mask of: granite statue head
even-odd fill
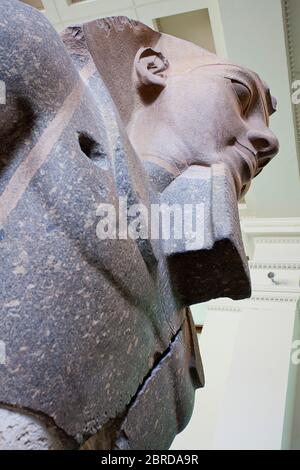
[[[245,192],[251,180],[276,153],[279,143],[268,128],[268,120],[276,106],[267,88],[256,74],[224,61],[194,45],[159,33],[140,23],[123,17],[110,18],[68,28],[59,36],[41,13],[16,0],[2,0],[0,4],[1,30],[0,79],[6,82],[7,104],[0,107],[0,207],[1,281],[0,340],[6,349],[6,360],[0,367],[0,432],[5,444],[9,429],[15,429],[13,446],[27,448],[91,447],[110,449],[166,449],[187,424],[193,409],[195,389],[204,386],[204,377],[193,320],[188,306],[217,297],[245,298],[251,294],[249,274],[239,226],[237,201]],[[119,210],[118,201],[125,195],[130,206],[141,202],[148,208],[154,203],[188,205],[199,202],[203,210],[199,216],[204,236],[194,243],[189,239],[170,240],[98,239],[99,204],[109,203]]]
[[[171,181],[191,165],[207,166],[222,162],[229,168],[234,180],[238,199],[244,196],[249,188],[251,181],[278,152],[278,140],[269,128],[269,117],[276,111],[276,101],[265,82],[255,73],[243,67],[231,63],[187,41],[154,31],[137,22],[118,17],[101,20],[85,25],[86,36],[98,65],[123,119],[133,146],[148,170],[153,184],[159,191],[163,190],[167,181]],[[157,166],[166,176],[162,182],[157,176]]]

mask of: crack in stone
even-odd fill
[[[173,345],[182,331],[183,322],[179,329],[177,331],[172,337],[168,347],[165,351],[163,351],[155,361],[152,367],[148,373],[145,377],[141,385],[139,386],[137,391],[129,403],[126,408],[126,412],[118,433],[115,440],[113,450],[122,450],[129,449],[128,444],[128,436],[126,435],[126,431],[122,427],[124,424],[129,412],[134,405],[136,401],[140,395],[143,391],[147,384],[151,379],[165,359],[171,354]]]
[[[177,339],[182,330],[183,322],[177,332],[172,336],[168,346],[155,360],[151,368],[144,378],[142,382],[139,386],[136,392],[126,406],[124,411],[118,414],[116,417],[109,420],[104,424],[98,432],[85,441],[80,450],[110,450],[119,448],[118,443],[120,443],[122,450],[126,449],[128,440],[125,430],[122,428],[129,412],[144,389],[164,360],[171,354],[173,345]]]
[[[0,402],[0,407],[27,415],[29,417],[38,418],[46,425],[55,429],[60,436],[62,440],[68,443],[68,447],[77,448],[83,442],[81,449],[85,449],[110,450],[116,447],[118,441],[122,441],[122,448],[128,440],[125,432],[122,428],[129,412],[144,389],[162,363],[171,353],[172,347],[182,330],[183,322],[177,332],[172,336],[168,346],[162,353],[156,353],[153,365],[148,372],[132,397],[126,406],[124,411],[120,413],[115,417],[110,419],[102,425],[98,432],[91,436],[78,436],[74,437],[67,434],[63,429],[58,426],[53,418],[40,411],[18,405],[10,405]]]
[[[144,378],[143,381],[138,388],[135,394],[131,399],[126,408],[128,412],[131,407],[132,407],[148,381],[156,371],[157,369],[166,357],[171,353],[172,347],[182,330],[182,325],[181,325],[177,332],[173,335],[169,344],[168,348],[161,353],[160,353],[159,357],[155,360],[153,366]]]

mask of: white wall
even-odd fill
[[[290,438],[291,442],[291,446],[292,450],[300,450],[300,365],[297,363],[300,362],[300,351],[299,347],[300,333],[300,300],[298,304],[294,338],[298,343],[297,351],[295,348],[292,353],[296,354],[297,364],[292,367],[291,374],[291,382],[293,386],[290,395],[290,399],[287,405],[287,412],[291,418],[290,418],[293,422],[293,426]],[[291,405],[294,399],[294,407]]]
[[[297,382],[300,387],[300,366],[293,366],[291,362],[292,343],[296,339],[300,339],[299,323],[299,313],[297,309],[297,302],[300,296],[300,219],[257,220],[253,218],[243,222],[245,242],[252,257],[250,264],[253,289],[253,294],[250,300],[235,302],[222,299],[208,303],[203,333],[200,337],[200,344],[206,376],[206,387],[198,392],[194,414],[191,423],[183,433],[176,438],[172,449],[182,449],[283,449],[299,448],[300,440],[300,392],[296,390]],[[270,271],[275,272],[275,279],[278,285],[274,285],[267,276]]]
[[[160,32],[163,32],[180,38],[194,43],[214,53],[216,53],[213,35],[211,27],[208,9],[203,9],[190,12],[159,18],[157,22],[158,28]]]
[[[234,352],[223,403],[222,412],[217,427],[214,442],[214,448],[221,449],[253,449],[266,450],[281,449],[285,419],[285,407],[287,395],[291,346],[295,316],[294,309],[276,307],[271,302],[265,307],[261,304],[253,308],[247,308],[240,313],[240,325],[235,342]]]
[[[201,450],[212,449],[216,431],[223,403],[223,399],[227,383],[234,350],[234,346],[239,326],[239,315],[235,312],[216,311],[207,313],[204,330],[200,337],[200,346],[202,359],[204,364],[206,380],[205,388],[197,392],[194,413],[191,422],[184,432],[178,436],[173,444],[172,449],[178,449],[182,450],[193,449]]]
[[[279,138],[281,149],[279,154],[258,177],[253,183],[251,190],[246,197],[247,204],[257,217],[300,217],[300,183],[295,130],[291,97],[291,86],[287,55],[283,9],[281,0],[219,0],[227,53],[231,60],[254,70],[268,83],[272,92],[278,101],[278,111],[271,119],[271,128]],[[299,26],[299,17],[296,22]]]

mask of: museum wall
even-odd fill
[[[191,424],[174,442],[173,448],[180,449],[184,447],[192,449],[198,444],[201,449],[299,449],[299,394],[296,389],[299,385],[299,364],[291,362],[292,352],[299,358],[292,346],[299,338],[300,313],[297,303],[299,298],[300,256],[300,219],[266,219],[244,218],[242,225],[247,252],[251,259],[250,263],[253,291],[251,299],[239,302],[220,300],[210,302],[203,307],[206,311],[202,317],[204,321],[204,328],[199,340],[205,366],[206,388],[198,392],[195,411]],[[273,281],[268,277],[270,272],[275,274]]]

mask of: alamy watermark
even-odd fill
[[[6,103],[6,86],[4,81],[0,80],[0,105],[5,105]]]
[[[5,365],[6,363],[6,344],[2,341],[0,339],[0,365]]]
[[[294,105],[299,105],[300,103],[300,80],[297,80],[292,83],[292,91],[293,89],[292,97],[292,101]]]
[[[181,240],[192,249],[194,245],[198,247],[204,244],[204,204],[174,204],[170,205],[165,203],[159,204],[152,204],[148,207],[141,203],[137,204],[129,205],[126,197],[119,197],[118,207],[112,204],[100,204],[97,209],[96,215],[101,218],[96,227],[97,236],[100,240],[113,239],[125,240],[129,238],[135,240],[141,239],[162,240]]]
[[[293,342],[292,349],[292,354],[291,356],[292,364],[297,366],[300,365],[300,340],[296,340]]]

